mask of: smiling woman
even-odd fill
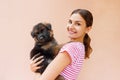
[[[73,39],[77,38],[78,37],[84,37],[85,29],[86,26],[85,21],[79,14],[75,14],[71,15],[71,16],[68,22],[68,26],[67,24],[68,28],[67,29],[69,33],[69,37]],[[83,41],[82,39],[81,41]],[[80,31],[79,32],[79,30],[80,30]]]
[[[72,10],[73,10],[77,8],[84,8],[90,10],[94,16],[94,23],[92,26],[92,28],[89,33],[88,33],[92,41],[91,40],[91,45],[93,49],[93,51],[90,56],[90,59],[85,59],[83,65],[82,70],[81,70],[77,80],[120,80],[120,27],[120,0],[0,0],[0,56],[0,80],[34,80],[36,73],[31,72],[30,67],[29,53],[33,46],[34,41],[30,35],[30,32],[34,24],[41,22],[48,22],[52,24],[53,25],[53,29],[54,35],[56,39],[59,43],[64,43],[68,41],[69,40],[68,33],[70,37],[70,35],[66,30],[66,25],[68,18],[72,16],[68,14],[72,12]],[[51,73],[50,76],[52,76]]]
[[[91,40],[88,34],[88,33],[92,27],[93,21],[93,17],[91,13],[87,10],[81,9],[76,9],[78,10],[74,10],[72,13],[70,19],[69,17],[68,26],[67,24],[68,28],[67,29],[69,33],[69,37],[72,39],[77,39],[77,41],[79,41],[83,43],[84,43],[85,47],[86,55],[85,53],[85,58],[89,58],[90,52],[91,54],[92,49],[90,45],[90,42]]]
[[[68,30],[70,40],[68,44],[67,42],[61,49],[58,54],[55,58],[48,66],[46,69],[40,76],[37,80],[56,80],[54,79],[58,80],[56,78],[59,74],[65,78],[60,80],[76,80],[78,76],[78,74],[81,69],[83,62],[85,58],[89,58],[90,54],[92,50],[91,46],[90,45],[90,39],[87,33],[89,32],[92,26],[93,18],[93,17],[90,11],[89,11],[85,9],[77,9],[73,11],[69,19],[67,27],[67,32]],[[38,63],[34,63],[34,59],[31,66],[31,70],[36,70],[32,68],[36,68],[38,66],[33,66]],[[52,73],[52,77],[51,75]]]

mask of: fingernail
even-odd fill
[[[45,56],[40,56],[42,58]]]
[[[43,61],[44,61],[44,59],[40,60]]]

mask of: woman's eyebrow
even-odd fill
[[[77,22],[83,22],[81,21],[74,21]]]
[[[83,22],[80,20],[76,20],[73,22]],[[74,21],[72,19],[68,19],[68,21]]]
[[[82,20],[77,20],[69,19],[67,20],[77,21],[78,22]]]

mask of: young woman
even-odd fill
[[[68,19],[67,29],[69,36],[68,36],[70,39],[70,43],[65,44],[61,49],[58,54],[52,62],[51,62],[43,73],[44,74],[42,74],[35,80],[55,80],[55,79],[59,74],[63,76],[65,79],[66,80],[76,80],[79,72],[80,72],[82,64],[83,64],[84,59],[89,58],[91,51],[92,53],[92,47],[91,49],[90,42],[91,40],[88,34],[89,31],[91,30],[93,21],[93,17],[90,11],[89,11],[85,9],[77,9],[73,11],[70,16],[69,21]],[[34,62],[38,60],[37,59],[36,60],[32,61],[31,66],[30,66],[32,71],[35,72],[36,70],[37,69],[41,67],[37,67],[37,63],[38,64],[42,62],[42,59],[40,62],[36,63]],[[41,57],[39,58],[38,59],[43,58]]]

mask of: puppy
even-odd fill
[[[34,59],[35,59],[40,56],[43,56],[44,61],[40,64],[37,66],[42,66],[41,68],[36,70],[36,72],[40,73],[42,74],[50,62],[54,59],[57,54],[59,50],[62,46],[61,44],[61,46],[59,45],[58,44],[54,37],[53,38],[53,33],[52,28],[50,23],[38,23],[38,24],[34,26],[32,32],[31,31],[31,36],[34,38],[35,42],[34,48],[31,50],[30,55],[30,59],[34,57]],[[64,80],[64,79],[63,77],[59,75],[56,79],[57,80]],[[37,62],[40,61],[39,59]]]

